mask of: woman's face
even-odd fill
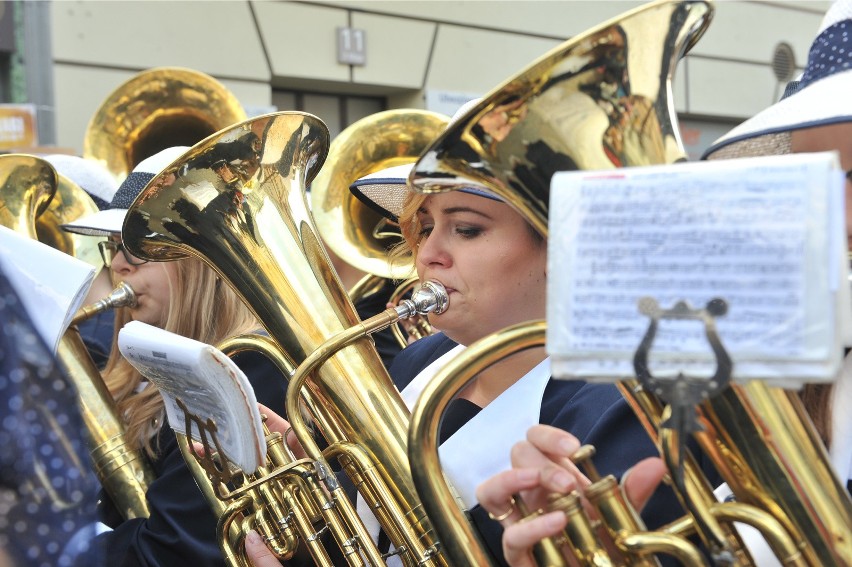
[[[817,152],[834,150],[839,152],[842,169],[847,172],[852,170],[852,121],[840,124],[810,128],[801,130],[796,130],[791,133],[791,149],[795,153]],[[852,182],[847,177],[845,193],[845,211],[847,240],[852,250]]]
[[[421,238],[415,252],[417,273],[421,280],[438,279],[449,292],[449,309],[442,314],[429,316],[430,323],[455,341],[465,345],[512,324],[544,318],[546,285],[546,241],[536,238],[523,218],[507,204],[480,196],[455,191],[427,196],[416,216],[421,228]]]
[[[175,262],[149,262],[138,265],[129,264],[123,253],[119,252],[112,259],[111,266],[115,281],[122,281],[131,286],[137,297],[137,306],[129,310],[134,320],[161,327],[165,324],[170,306],[170,281],[175,281],[176,267]],[[117,235],[109,239],[119,243],[121,238]],[[131,256],[134,262],[139,262],[137,258]]]

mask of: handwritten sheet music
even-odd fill
[[[640,297],[653,297],[663,309],[672,307],[678,300],[686,300],[692,308],[703,307],[715,297],[727,300],[729,312],[715,321],[724,345],[734,360],[734,379],[762,378],[789,385],[835,378],[842,354],[841,341],[850,313],[838,318],[838,306],[848,294],[843,198],[844,181],[834,154],[824,153],[624,169],[608,172],[572,172],[556,174],[552,184],[550,212],[548,307],[548,349],[554,360],[554,375],[576,378],[613,380],[633,376],[632,358],[650,322],[636,309]],[[654,376],[673,376],[681,372],[697,376],[711,376],[715,370],[715,359],[706,340],[704,326],[696,321],[663,320],[658,329],[651,353],[651,365]]]

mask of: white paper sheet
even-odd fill
[[[76,311],[81,307],[96,274],[95,270],[91,265],[0,225],[0,259],[4,272],[17,293],[40,335],[55,354],[59,343]]]
[[[684,299],[692,308],[702,307],[718,296],[728,301],[728,314],[715,320],[723,343],[734,362],[735,380],[762,378],[793,388],[806,381],[832,381],[839,371],[849,314],[840,308],[848,304],[847,263],[837,260],[846,256],[842,201],[843,179],[833,152],[635,168],[603,172],[571,172],[554,175],[550,205],[548,308],[548,350],[553,358],[554,375],[573,378],[615,380],[633,376],[633,356],[650,323],[637,309],[638,299],[648,296],[665,309]],[[651,351],[652,372],[658,377],[673,376],[682,371],[688,375],[711,376],[717,367],[702,325],[696,321],[661,320]]]
[[[200,442],[198,431],[187,432],[184,412],[178,406],[176,400],[180,399],[190,412],[203,420],[211,419],[216,423],[218,437],[225,455],[247,473],[252,473],[265,463],[266,447],[259,409],[253,389],[244,373],[222,352],[211,346],[138,321],[131,321],[119,331],[118,343],[121,354],[141,373],[157,386],[164,398],[168,420],[171,428]]]

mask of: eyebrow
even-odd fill
[[[447,207],[441,210],[442,213],[446,215],[451,215],[457,213],[471,213],[485,218],[490,220],[494,220],[491,216],[477,209],[464,206],[457,206],[453,207]],[[418,215],[424,214],[427,215],[431,213],[424,207],[420,207],[417,211]]]

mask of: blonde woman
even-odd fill
[[[185,565],[225,565],[216,540],[216,520],[184,461],[172,430],[165,421],[164,404],[159,392],[121,356],[114,342],[104,373],[106,383],[126,421],[128,439],[133,448],[148,457],[157,478],[149,485],[146,495],[150,511],[150,518],[121,521],[108,502],[101,502],[102,519],[111,529],[96,538],[105,551],[106,564],[160,566]],[[109,209],[65,227],[78,232],[107,235],[108,239],[101,247],[104,261],[116,280],[128,283],[137,294],[137,306],[119,310],[116,315],[116,330],[131,320],[141,321],[190,338],[214,345],[231,336],[259,330],[259,323],[227,284],[221,281],[213,270],[194,258],[168,262],[147,262],[133,256],[123,248],[120,233],[126,210],[148,181],[189,148],[169,148],[140,163],[117,191]],[[234,359],[254,386],[258,401],[282,412],[287,382],[261,354],[247,353]]]

